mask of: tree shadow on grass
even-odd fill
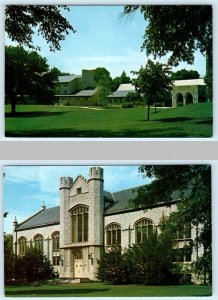
[[[30,118],[41,117],[45,117],[58,116],[68,113],[66,112],[52,112],[46,111],[48,112],[42,111],[37,111],[35,112],[18,112],[14,115],[10,113],[5,113],[5,117],[8,118]],[[72,111],[71,112],[72,114]]]
[[[157,121],[166,123],[170,122],[168,123],[173,122],[180,122],[189,121],[193,120],[193,118],[185,117],[174,117],[172,118],[164,118],[156,120]]]
[[[18,137],[29,138],[27,137],[36,138],[53,138],[51,137],[60,138],[118,138],[145,138],[152,137],[150,138],[163,137],[190,137],[184,130],[178,129],[176,126],[171,128],[165,129],[159,130],[161,129],[147,129],[149,130],[144,129],[138,130],[139,129],[125,130],[118,130],[112,132],[108,130],[84,130],[80,129],[80,130],[68,128],[64,129],[41,130],[27,131],[15,131],[6,132],[6,137]]]
[[[71,289],[65,289],[60,287],[60,289],[31,289],[25,290],[27,289],[22,290],[22,289],[11,291],[6,291],[5,294],[7,296],[38,296],[42,295],[47,296],[56,296],[60,295],[67,296],[72,296],[84,294],[98,293],[110,291],[112,289],[104,289],[106,288],[99,289],[83,288],[79,289],[71,287],[73,288]]]
[[[201,124],[212,125],[213,123],[213,119],[212,118],[210,119],[205,120],[194,122],[197,124]]]

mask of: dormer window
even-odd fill
[[[76,194],[78,195],[82,193],[82,188],[81,187],[76,189]]]

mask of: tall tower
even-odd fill
[[[60,247],[62,247],[70,242],[70,215],[68,209],[69,211],[70,197],[70,189],[74,180],[70,177],[61,177],[60,182],[60,186],[59,191],[60,189]]]
[[[91,167],[89,170],[89,182],[88,180],[89,186],[89,243],[93,245],[103,245],[103,215],[104,209],[103,188],[103,169],[99,167]]]

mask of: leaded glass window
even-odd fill
[[[71,211],[72,217],[71,215],[72,241],[73,243],[82,242],[87,242],[88,240],[88,207],[86,206],[81,206],[81,205],[76,207]]]
[[[136,242],[137,244],[143,242],[144,240],[152,235],[154,230],[153,222],[150,220],[145,218],[140,220],[135,223],[135,232]]]
[[[34,238],[34,247],[36,248],[42,252],[43,252],[43,236],[39,234],[37,234]]]
[[[19,255],[24,255],[26,253],[27,247],[27,241],[25,237],[20,237],[18,241],[19,247]]]
[[[107,246],[120,246],[121,244],[121,227],[120,225],[116,223],[111,223],[113,224],[109,224],[106,228],[106,240]]]

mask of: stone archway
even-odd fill
[[[183,95],[180,93],[179,92],[176,96],[176,106],[183,106],[184,104]]]
[[[186,105],[191,104],[193,104],[194,100],[193,102],[194,98],[193,100],[193,96],[189,91],[185,96],[185,103]]]

